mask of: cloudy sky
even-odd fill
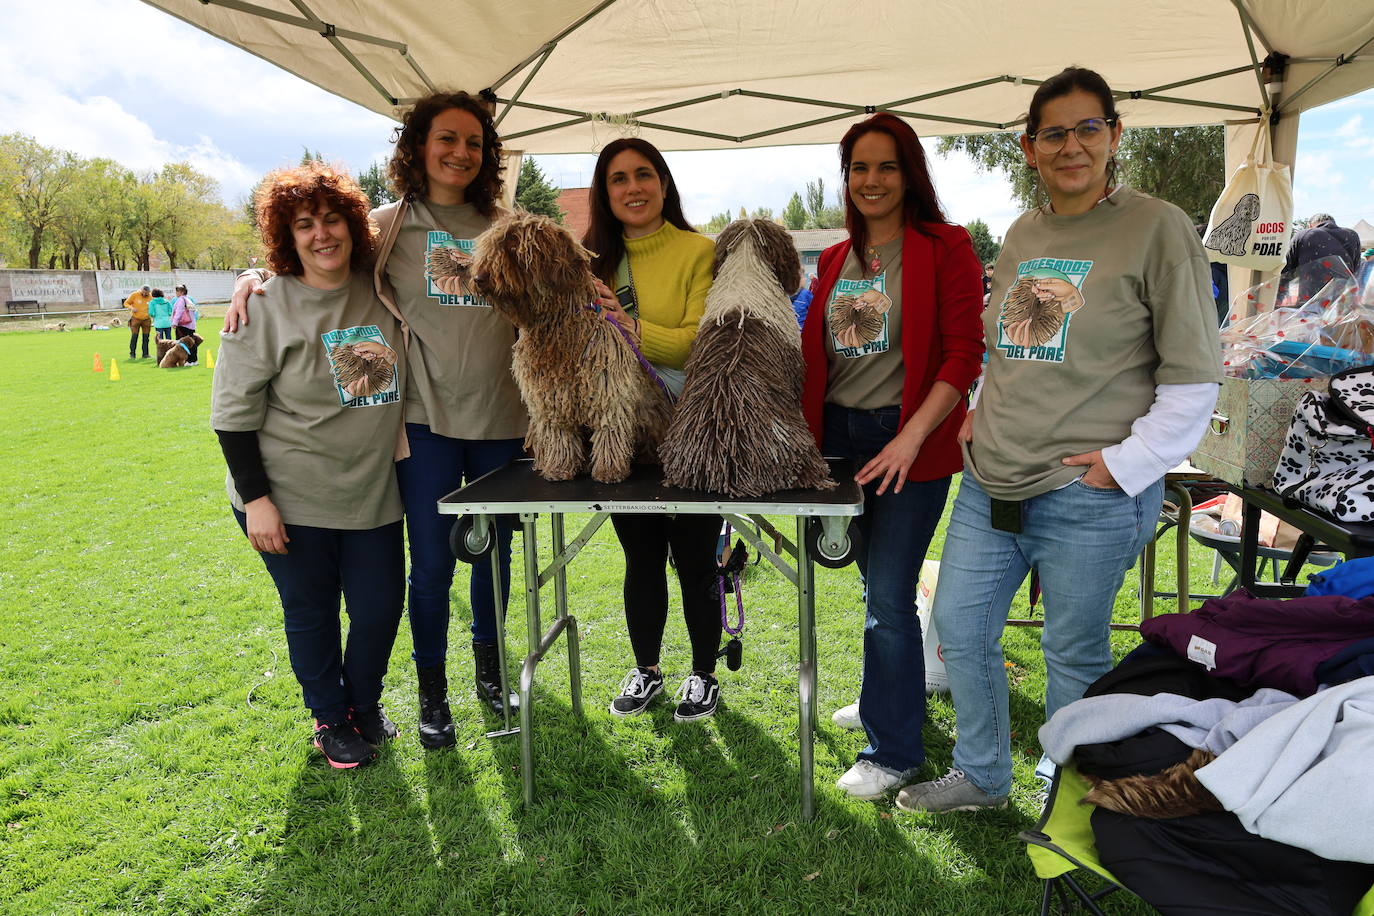
[[[359,170],[388,155],[391,121],[329,94],[136,0],[5,0],[5,29],[0,34],[0,132],[26,132],[45,144],[89,156],[107,156],[135,169],[154,169],[173,161],[186,161],[219,180],[226,203],[235,203],[270,168],[297,162],[304,146]],[[1303,114],[1295,175],[1295,208],[1299,216],[1326,209],[1344,226],[1363,218],[1374,223],[1374,90]],[[778,213],[793,193],[820,176],[831,189],[837,182],[838,163],[833,145],[668,154],[690,220],[699,223],[726,209],[769,207]],[[930,150],[936,185],[951,217],[962,223],[981,218],[1000,236],[1016,214],[1002,178],[981,173],[963,157],[941,158]],[[538,157],[551,180],[566,187],[586,184],[593,161],[590,156]]]

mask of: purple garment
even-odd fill
[[[1208,667],[1213,675],[1231,678],[1244,687],[1273,687],[1306,698],[1317,690],[1316,668],[1354,642],[1374,637],[1374,598],[1354,599],[1342,596],[1320,596],[1289,599],[1260,599],[1241,588],[1226,597],[1208,600],[1193,613],[1156,616],[1141,623],[1141,634],[1149,642],[1172,649],[1176,654]]]

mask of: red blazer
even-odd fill
[[[980,373],[984,349],[982,315],[982,269],[966,229],[956,225],[925,223],[920,232],[909,226],[905,229],[902,250],[902,351],[905,371],[900,421],[903,427],[939,379],[966,393]],[[828,301],[852,244],[848,240],[823,251],[811,307],[802,330],[804,364],[803,413],[819,446],[823,430],[823,408],[828,385],[828,360],[824,339]],[[962,470],[962,458],[956,437],[967,411],[961,401],[926,439],[908,476],[914,482],[947,477]]]

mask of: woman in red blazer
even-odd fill
[[[936,196],[918,138],[910,126],[890,113],[879,113],[851,127],[840,142],[848,238],[821,255],[812,305],[802,332],[806,370],[803,404],[808,422],[825,455],[851,459],[865,494],[858,562],[866,593],[863,678],[857,714],[870,742],[837,785],[854,798],[879,798],[908,782],[924,759],[921,731],[925,715],[924,651],[914,600],[922,561],[944,507],[952,475],[963,467],[956,436],[965,415],[964,399],[979,372],[983,350],[981,267],[965,229],[947,222]]]

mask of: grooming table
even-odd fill
[[[519,728],[512,728],[507,704],[505,727],[489,736],[520,734],[524,803],[534,803],[532,687],[537,666],[562,635],[567,637],[571,706],[582,716],[579,636],[575,617],[568,612],[566,573],[569,564],[611,514],[719,514],[797,588],[799,622],[799,708],[802,817],[813,817],[813,744],[816,721],[815,694],[816,687],[813,561],[840,567],[853,558],[848,523],[862,512],[863,497],[848,461],[829,459],[830,473],[839,486],[829,491],[804,490],[784,491],[751,500],[663,486],[660,467],[637,466],[629,478],[617,484],[601,484],[589,478],[549,483],[534,473],[530,459],[522,459],[484,476],[438,501],[439,513],[458,516],[451,541],[460,560],[492,562],[497,608],[503,608],[493,522],[496,515],[517,514],[523,527],[526,614],[530,651],[521,668],[519,687]],[[536,520],[540,512],[550,514],[552,559],[542,571],[539,564]],[[556,618],[546,632],[541,628],[540,591],[550,580],[554,583]],[[592,518],[571,542],[565,541],[564,518],[568,513],[593,513]],[[795,516],[795,542],[782,534],[764,518],[764,514]],[[508,696],[503,617],[499,643],[503,692]]]

